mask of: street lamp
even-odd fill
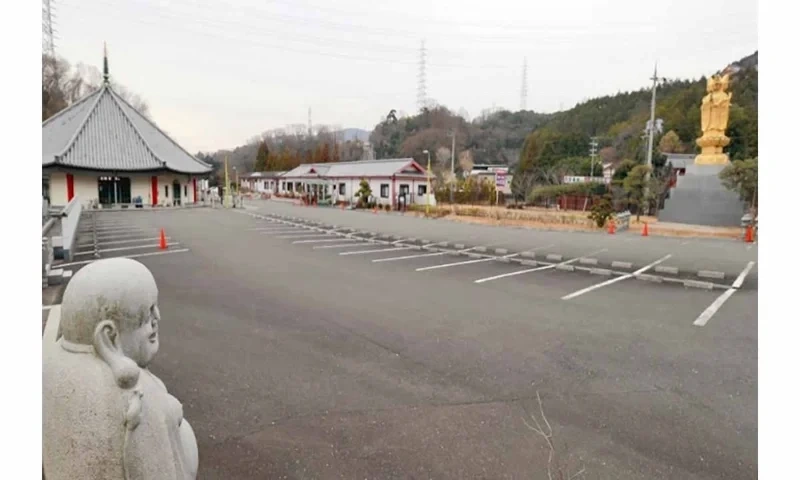
[[[427,192],[426,205],[426,216],[429,216],[430,206],[431,182],[431,159],[429,150],[423,150],[423,154],[427,154],[427,189],[426,194]]]

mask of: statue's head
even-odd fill
[[[136,378],[120,378],[132,376],[138,378],[138,367],[145,368],[153,359],[159,348],[158,327],[160,316],[158,305],[158,290],[153,276],[143,264],[134,260],[122,258],[97,260],[79,270],[67,286],[62,299],[60,333],[64,345],[93,346],[98,355],[113,368],[118,383],[128,383]]]
[[[725,91],[728,86],[730,77],[727,73],[724,75],[714,75],[709,78],[707,82],[707,90],[709,93]]]

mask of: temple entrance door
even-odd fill
[[[176,180],[174,181],[173,182],[173,205],[180,206],[182,197],[181,188],[180,183]]]

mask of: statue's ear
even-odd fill
[[[140,370],[134,361],[124,355],[114,341],[118,335],[118,330],[114,323],[109,320],[104,320],[97,325],[95,329],[93,341],[94,348],[98,355],[111,369],[116,382],[119,387],[127,390],[135,386],[138,381]]]

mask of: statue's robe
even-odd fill
[[[95,354],[92,346],[76,346],[69,350],[85,350],[77,353],[64,349],[62,338],[54,342],[46,330],[43,340],[43,465],[47,480],[108,480],[195,479],[197,471],[197,446],[191,427],[182,417],[182,408],[178,400],[169,394],[161,381],[146,369],[142,369],[135,387],[125,390],[118,386],[108,365]],[[137,390],[142,393],[141,410],[136,428],[128,432],[125,424],[132,398]]]

